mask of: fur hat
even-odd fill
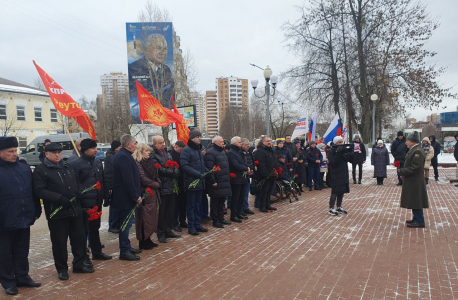
[[[82,140],[80,145],[81,149],[81,153],[82,151],[83,155],[85,151],[91,148],[97,147],[97,145],[96,141],[89,138]]]
[[[418,132],[416,131],[415,131],[411,133],[407,136],[407,140],[417,143],[420,143],[420,137]]]
[[[190,130],[189,136],[189,140],[191,140],[196,137],[201,136],[202,136],[201,132],[198,130],[192,130],[191,132]]]
[[[333,138],[333,143],[335,144],[339,141],[344,139],[340,136],[337,136]]]
[[[16,137],[9,136],[7,137],[0,137],[0,150],[2,150],[16,147],[17,149],[18,145],[18,141]]]

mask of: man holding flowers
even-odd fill
[[[43,200],[44,207],[51,239],[53,256],[59,280],[69,280],[67,260],[68,260],[67,245],[67,240],[70,239],[71,249],[73,256],[73,273],[93,273],[94,271],[91,265],[83,263],[87,260],[86,247],[86,239],[80,203],[75,197],[78,195],[78,186],[74,169],[62,160],[62,146],[59,144],[51,143],[44,148],[45,158],[43,163],[36,167],[33,173],[33,189],[36,196]]]

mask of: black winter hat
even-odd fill
[[[63,149],[61,145],[56,143],[52,143],[46,146],[45,147],[45,152],[62,151]]]
[[[420,137],[418,132],[416,131],[415,131],[411,133],[407,136],[407,140],[417,143],[420,143]]]
[[[190,130],[189,137],[190,140],[196,137],[201,136],[202,136],[201,132],[198,130],[192,130],[191,132]]]
[[[278,159],[282,158],[286,158],[287,157],[283,154],[279,154],[278,157]]]
[[[121,147],[121,142],[116,140],[113,140],[111,144],[111,148],[114,152],[120,145]]]
[[[400,136],[404,136],[404,133],[402,131],[398,131],[397,134],[398,138]]]
[[[9,136],[7,137],[0,137],[0,150],[2,150],[10,148],[18,147],[18,141],[16,137]]]
[[[45,139],[44,143],[50,142],[51,144],[51,140],[49,139]]]
[[[82,140],[80,145],[81,147],[81,152],[83,153],[87,150],[91,148],[97,147],[97,142],[89,138]]]

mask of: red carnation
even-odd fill
[[[151,189],[152,188],[147,187],[146,190],[146,191],[149,195],[153,195],[153,193]]]
[[[315,153],[316,156],[319,156],[319,153]]]
[[[283,169],[280,167],[278,169],[278,174],[282,174]]]
[[[253,164],[258,165],[259,163],[259,161],[257,160],[253,162],[255,163]]]
[[[101,184],[98,180],[94,186],[94,190],[99,191],[101,190]]]
[[[236,174],[232,173],[230,173],[230,177],[233,178],[237,177],[236,176]]]
[[[158,169],[162,167],[161,164],[157,163],[154,165],[156,169]]]
[[[399,168],[400,166],[401,165],[399,161],[394,161],[394,163],[395,167]]]
[[[298,176],[298,174],[296,174],[293,176],[297,178]]]
[[[290,163],[286,163],[287,166],[288,164],[288,166],[292,164]]]

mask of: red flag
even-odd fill
[[[179,122],[175,122],[176,125],[177,139],[182,141],[187,145],[188,140],[189,138],[189,134],[190,130],[187,126],[183,116],[181,115],[175,105],[173,94],[172,96],[172,100],[173,108],[176,114],[180,115],[181,119]]]
[[[172,123],[180,121],[180,115],[178,115],[169,109],[163,107],[158,100],[154,97],[136,81],[138,99],[139,103],[140,113],[140,121],[147,121],[154,125],[161,127],[164,127]]]
[[[44,84],[53,103],[55,108],[65,116],[74,118],[79,125],[87,132],[92,139],[96,139],[94,127],[90,119],[79,105],[79,104],[74,101],[71,96],[67,94],[63,88],[58,84],[42,69],[33,61],[34,64]]]

